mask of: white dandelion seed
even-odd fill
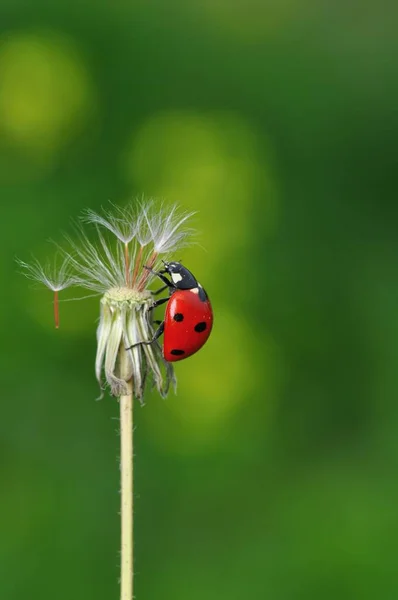
[[[161,253],[170,253],[189,245],[189,238],[194,234],[194,230],[191,228],[183,228],[183,226],[196,212],[192,212],[178,213],[177,205],[174,205],[168,213],[164,209],[163,216],[159,223],[159,227],[156,238],[154,242],[156,252]]]
[[[139,243],[141,247],[145,247],[156,239],[156,225],[159,214],[161,210],[161,206],[152,199],[145,201],[140,202],[140,209],[138,217],[136,235]]]
[[[145,232],[145,225],[147,235],[152,241],[154,245],[154,250],[159,254],[170,253],[187,245],[190,237],[195,233],[193,229],[182,226],[197,213],[193,212],[180,212],[176,204],[170,207],[163,205],[157,206],[155,211],[154,207],[151,203],[148,207],[143,207],[142,214],[142,218],[143,222],[142,227]]]
[[[104,209],[102,215],[95,212],[89,209],[83,214],[82,219],[84,222],[99,225],[107,229],[111,232],[124,244],[129,244],[134,238],[137,232],[137,218],[133,206],[129,205],[125,207],[119,207],[111,203],[110,202],[112,208],[108,210]]]
[[[59,329],[59,292],[67,288],[76,284],[76,279],[72,272],[71,266],[71,262],[68,256],[65,256],[60,264],[57,255],[53,262],[48,262],[42,265],[35,257],[30,265],[22,260],[17,259],[17,262],[22,269],[23,274],[29,279],[38,282],[42,284],[54,292],[54,317],[55,327]]]
[[[75,278],[72,273],[69,257],[65,256],[60,265],[57,256],[52,263],[48,260],[43,266],[35,257],[30,264],[18,259],[17,262],[22,269],[23,274],[29,279],[41,283],[54,292],[59,292],[75,284]]]

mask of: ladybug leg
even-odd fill
[[[161,289],[171,288],[175,288],[174,284],[166,277],[165,278],[164,272],[160,271],[161,272],[157,272],[146,266],[144,266],[144,268],[161,279],[165,285],[165,287]],[[155,292],[160,294],[160,289],[159,292]]]
[[[159,326],[151,340],[143,341],[138,342],[127,348],[125,350],[129,350],[140,345],[149,345],[153,343],[163,334],[164,330],[164,322],[161,322],[160,326]]]
[[[154,302],[153,303],[149,308],[149,310],[152,310],[161,305],[167,302],[168,302],[169,298],[167,296],[166,298],[162,298]]]
[[[170,288],[170,284],[168,284],[161,287],[161,288],[157,290],[152,292],[153,295],[158,295],[167,289]]]

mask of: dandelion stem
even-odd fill
[[[59,327],[59,294],[57,290],[55,290],[54,293],[54,316],[55,328],[58,329]]]
[[[120,397],[120,427],[121,449],[121,462],[120,466],[121,476],[121,590],[120,600],[133,600],[133,403],[132,380],[130,379],[128,386],[130,393]],[[123,378],[127,370],[128,355],[122,344],[119,355],[121,377]]]
[[[125,243],[124,246],[125,267],[125,273],[126,285],[128,288],[129,284],[129,273],[130,265],[129,256],[128,243]]]

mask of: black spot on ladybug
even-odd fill
[[[207,327],[207,326],[206,322],[200,322],[195,325],[194,330],[197,332],[204,332]]]
[[[179,322],[183,321],[184,317],[185,316],[181,313],[176,313],[173,317],[174,320],[178,322]]]
[[[180,356],[186,353],[184,352],[186,351],[179,349],[172,349],[170,352],[171,355]]]

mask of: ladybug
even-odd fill
[[[204,289],[191,272],[179,262],[164,262],[164,269],[157,272],[145,267],[160,278],[165,285],[154,294],[158,294],[168,288],[170,297],[162,298],[153,303],[151,310],[167,302],[164,321],[160,323],[159,327],[151,340],[138,342],[128,349],[144,344],[153,344],[164,332],[163,355],[168,362],[175,362],[186,358],[197,352],[205,343],[210,335],[213,323],[213,314],[210,301]]]

